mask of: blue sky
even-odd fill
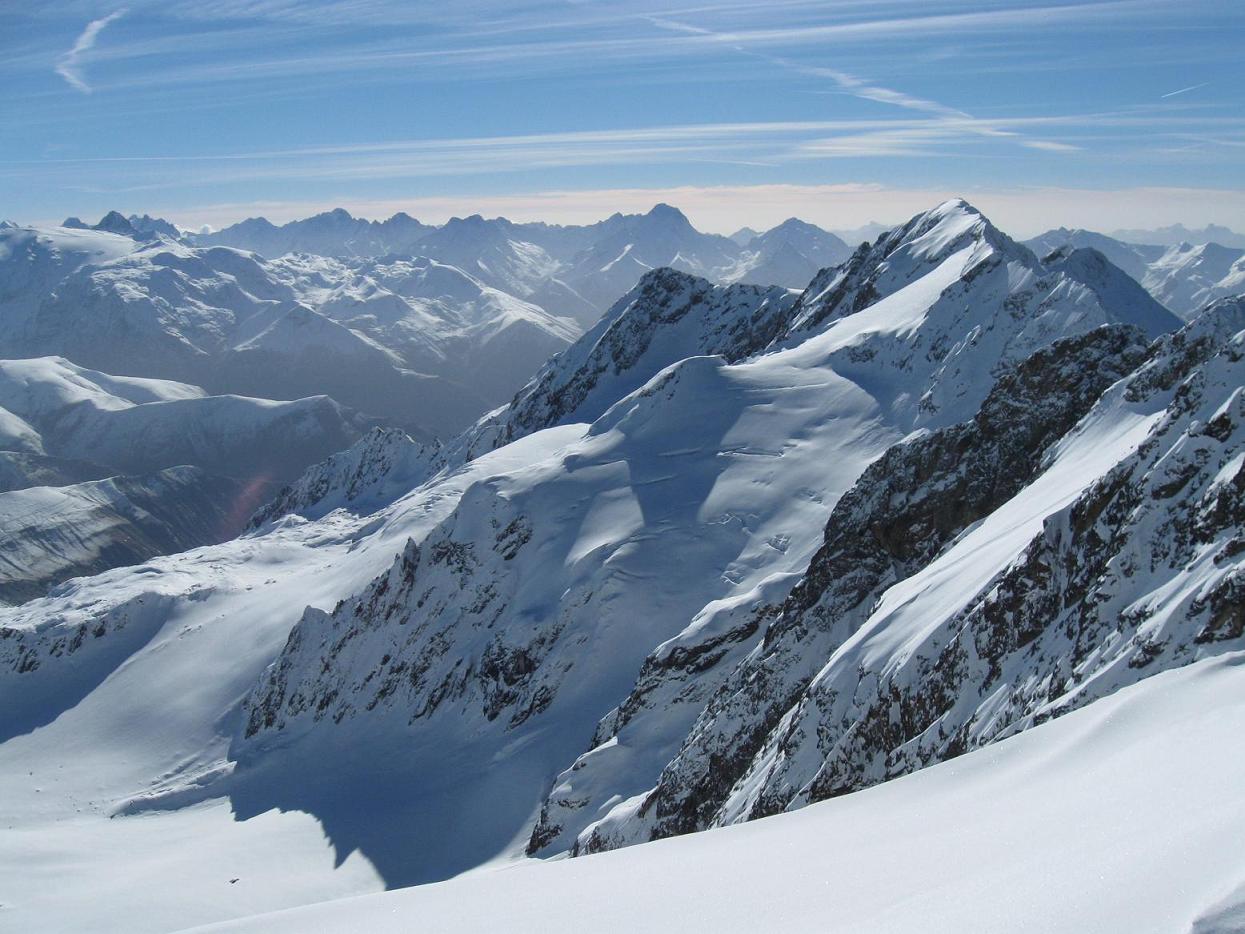
[[[0,216],[35,223],[111,210],[158,213],[185,225],[223,224],[259,213],[281,221],[338,205],[372,218],[403,209],[431,222],[473,212],[577,223],[670,200],[706,230],[770,225],[793,213],[830,227],[897,221],[952,193],[968,197],[1014,233],[1027,234],[1057,223],[1106,229],[1172,223],[1245,225],[1245,4],[1237,0],[1062,0],[917,2],[913,0],[687,0],[669,3],[583,0],[459,0],[452,2],[241,0],[62,0],[0,7]]]

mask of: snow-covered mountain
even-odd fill
[[[541,308],[488,285],[457,268],[424,258],[409,259],[392,256],[347,262],[297,254],[269,263],[275,277],[289,283],[293,292],[327,319],[367,338],[417,372],[434,377],[443,385],[427,387],[443,405],[461,411],[469,404],[453,397],[455,392],[471,401],[478,413],[509,398],[547,358],[569,346],[582,332],[573,320],[552,316]],[[444,424],[443,419],[433,415],[430,422]]]
[[[18,882],[13,918],[49,917],[70,928],[102,913],[126,929],[165,929],[454,875],[531,854],[581,854],[773,814],[887,781],[886,786],[785,819],[784,828],[956,772],[936,763],[968,752],[1001,816],[1015,799],[997,789],[1056,787],[997,780],[989,765],[1034,748],[1032,763],[1084,725],[1165,679],[1201,699],[1235,669],[1210,657],[1245,649],[1240,622],[1245,302],[1223,299],[1186,326],[1098,251],[1065,247],[1039,258],[962,201],[950,201],[858,247],[843,264],[820,271],[799,295],[780,287],[718,284],[677,269],[651,269],[577,342],[547,363],[513,399],[440,450],[382,431],[304,474],[237,540],[63,584],[52,595],[0,612],[0,702],[12,715],[0,753],[0,817],[23,842],[0,856],[0,877]],[[315,264],[287,256],[280,280],[307,295]],[[1183,922],[1223,898],[1219,875],[1176,913]],[[136,852],[149,882],[140,914],[126,905]],[[642,865],[642,855],[563,861],[559,866]],[[55,881],[72,864],[83,884],[68,894]],[[1144,700],[1146,722],[1185,737]],[[1129,764],[1154,751],[1127,741]]]
[[[645,214],[616,214],[596,224],[560,226],[537,223],[514,223],[504,218],[456,217],[439,227],[426,227],[401,214],[382,223],[359,220],[340,209],[278,227],[259,217],[215,233],[190,238],[196,243],[234,246],[274,258],[289,253],[308,253],[341,259],[389,257],[425,257],[459,269],[488,286],[542,308],[551,315],[572,318],[586,329],[649,270],[668,266],[718,281],[801,287],[819,270],[844,260],[851,251],[837,236],[794,218],[762,234],[749,230],[747,239],[726,238],[697,231],[678,209],[661,203]]]
[[[418,247],[420,254],[456,267],[514,295],[529,296],[539,284],[559,270],[560,263],[540,246],[523,238],[522,231],[503,219],[486,220],[478,214],[465,218],[453,218],[423,238]]]
[[[323,396],[284,402],[229,396],[212,397],[199,387],[166,381],[113,376],[77,366],[61,357],[0,361],[0,600],[17,601],[44,592],[48,585],[73,575],[90,573],[230,538],[242,530],[248,517],[272,492],[330,453],[357,440],[372,423]]]
[[[263,218],[251,218],[211,233],[190,235],[195,244],[206,246],[226,246],[257,253],[270,259],[289,253],[307,253],[336,257],[366,257],[390,254],[409,254],[417,243],[434,229],[401,212],[383,221],[370,221],[352,216],[342,208],[337,209],[277,226]]]
[[[1026,243],[1042,256],[1059,249],[1088,247],[1097,250],[1146,288],[1155,299],[1187,321],[1211,301],[1245,292],[1245,249],[1236,249],[1211,242],[1195,246],[1185,242],[1168,247],[1130,243],[1088,231],[1059,228]]]
[[[299,476],[305,467],[356,441],[373,423],[323,396],[283,402],[237,396],[211,396],[199,387],[170,381],[115,376],[82,368],[61,357],[16,360],[0,360],[0,449],[27,456],[26,461],[10,460],[13,469],[25,462],[53,472],[59,464],[86,465],[112,473],[144,474],[179,465],[192,465],[242,480],[284,481]],[[8,488],[32,485],[15,478]]]
[[[891,229],[886,225],[875,222],[869,222],[857,228],[847,229],[837,229],[832,232],[850,246],[854,247],[866,242],[871,242],[881,235],[886,233]]]
[[[567,346],[578,334],[577,326],[449,268],[404,260],[340,261],[300,254],[272,261],[224,247],[197,248],[162,240],[148,244],[113,233],[19,228],[0,232],[0,353],[6,358],[59,355],[102,372],[180,380],[212,391],[286,400],[323,394],[417,432],[451,433],[510,396],[549,355]]]
[[[1151,265],[1165,253],[1164,247],[1122,241],[1099,233],[1082,229],[1057,228],[1025,242],[1039,256],[1044,257],[1064,247],[1096,249],[1115,265],[1140,283],[1148,274]]]
[[[1155,345],[1142,367],[1110,388],[1067,435],[1047,445],[1032,477],[1013,495],[973,480],[977,441],[937,435],[894,450],[835,508],[823,548],[788,601],[765,620],[765,637],[712,698],[653,791],[620,805],[579,839],[589,849],[754,818],[849,792],[983,746],[1079,707],[1159,671],[1241,647],[1240,586],[1241,494],[1245,487],[1241,398],[1245,301],[1209,307],[1192,325]],[[1077,369],[1089,362],[1052,350],[1053,374],[1039,361],[1035,385],[1063,387],[1076,396]],[[965,430],[988,443],[1011,445],[1016,422],[990,413],[991,401]],[[999,383],[1003,414],[1033,409],[1007,382]],[[902,528],[905,518],[924,534],[915,541],[887,534],[880,520]],[[975,485],[999,505],[979,510],[968,491]],[[876,558],[861,554],[861,528],[870,529]],[[897,501],[914,505],[912,514],[897,517],[884,506]],[[1024,441],[1046,439],[1022,421]]]
[[[666,204],[658,204],[645,215],[615,215],[600,225],[602,235],[591,246],[576,257],[561,277],[570,287],[598,307],[604,309],[626,292],[650,269],[668,267],[698,275],[712,275],[729,267],[738,255],[738,247],[728,238],[700,233],[678,209]]]
[[[1185,317],[1206,304],[1221,298],[1238,295],[1245,291],[1245,249],[1235,249],[1210,243],[1194,246],[1183,243],[1170,248],[1151,264],[1142,283],[1161,303]]]
[[[798,304],[771,306],[786,328],[769,327],[739,365],[720,358],[689,355],[635,388],[620,380],[621,399],[597,415],[589,400],[599,383],[567,379],[547,393],[537,389],[534,428],[567,421],[565,404],[552,408],[544,399],[570,400],[570,411],[595,420],[585,437],[527,475],[509,474],[468,490],[456,509],[419,545],[411,543],[386,574],[331,614],[310,610],[294,630],[281,658],[247,702],[247,725],[238,760],[249,767],[292,748],[321,761],[354,733],[420,745],[474,721],[468,763],[536,729],[548,740],[527,745],[512,765],[522,774],[548,763],[567,735],[596,731],[588,749],[559,779],[532,837],[532,851],[551,852],[577,845],[567,813],[592,849],[613,802],[633,800],[644,779],[655,780],[671,743],[709,695],[712,668],[733,650],[742,654],[759,636],[756,607],[780,601],[816,547],[807,523],[849,488],[872,459],[914,427],[954,424],[981,405],[993,372],[1003,372],[1059,338],[1120,320],[1140,330],[1096,334],[1087,349],[1051,351],[1066,371],[1098,382],[1068,387],[1068,398],[1090,399],[1140,360],[1145,341],[1179,324],[1096,253],[1076,252],[1047,269],[964,204],[951,203],[892,233],[827,282],[814,284]],[[610,345],[605,336],[665,318],[662,310],[715,307],[726,321],[756,321],[748,302],[671,299],[672,287],[714,289],[673,273],[652,274],[610,325],[581,346],[625,364],[640,340]],[[642,642],[675,659],[690,694],[676,699],[648,684],[636,650]],[[656,692],[650,713],[629,709],[627,698]],[[1065,430],[1073,420],[1068,399],[1050,403]],[[662,555],[681,555],[674,575],[661,573]],[[1028,394],[1049,384],[1049,372],[1031,376]],[[866,310],[846,312],[864,293],[874,300]],[[609,367],[580,364],[573,373],[609,373]],[[668,323],[687,332],[688,314],[674,314]],[[624,693],[618,687],[639,669],[641,681]],[[918,363],[914,348],[943,348]],[[1032,429],[1048,442],[1059,433]],[[909,380],[928,388],[903,391]]]
[[[420,444],[399,430],[375,428],[352,446],[311,467],[295,481],[282,489],[251,518],[250,525],[256,527],[292,514],[314,519],[340,508],[364,514],[390,504],[431,476],[438,464],[439,444]]]
[[[782,285],[800,289],[821,269],[843,263],[853,251],[840,237],[792,217],[767,232],[757,235],[745,244],[745,251],[734,268],[724,277],[726,281],[740,281]]]
[[[145,214],[141,215],[131,214],[126,218],[131,228],[140,237],[162,237],[172,240],[178,240],[185,238],[185,232],[167,220]]]

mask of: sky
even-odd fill
[[[377,219],[402,209],[432,224],[471,213],[572,224],[673,202],[703,229],[765,228],[793,215],[833,229],[897,222],[950,196],[965,196],[1013,234],[1028,236],[1059,224],[1099,229],[1216,223],[1245,229],[1245,3],[1240,0],[692,0],[450,0],[131,0],[2,1],[0,24],[0,219],[54,224],[73,214],[93,221],[110,209],[159,215],[188,227],[221,226],[257,214],[281,222],[338,206]]]

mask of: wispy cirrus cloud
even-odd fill
[[[163,190],[188,185],[354,183],[393,179],[415,184],[431,178],[514,175],[552,169],[722,163],[764,170],[825,160],[967,155],[999,138],[1020,137],[1023,146],[1040,151],[1065,151],[1074,145],[1028,136],[1058,134],[1082,141],[1106,133],[1143,142],[1166,137],[1186,141],[1209,125],[1227,139],[1245,130],[1245,117],[1207,122],[1203,117],[1159,110],[1154,112],[1102,112],[977,119],[913,113],[902,117],[691,124],[490,136],[448,137],[206,153],[70,156],[0,160],[0,178],[93,178],[99,190],[125,194]]]
[[[837,6],[774,2],[762,7],[772,22],[783,8],[821,11],[833,20],[789,26],[764,26],[716,29],[667,29],[668,35],[641,34],[626,24],[652,24],[680,14],[741,16],[748,4],[690,4],[685,10],[657,11],[663,3],[621,4],[606,11],[595,6],[520,3],[474,2],[445,11],[426,4],[396,4],[389,0],[345,0],[335,3],[222,1],[154,4],[151,9],[186,22],[281,24],[268,48],[245,56],[215,55],[203,61],[168,61],[159,68],[134,71],[108,85],[119,90],[193,83],[271,80],[331,72],[359,74],[417,67],[431,71],[451,66],[465,75],[521,66],[559,71],[583,62],[637,62],[705,55],[723,43],[754,49],[813,47],[829,42],[869,44],[932,35],[976,36],[1018,29],[1051,29],[1090,21],[1104,28],[1123,18],[1119,14],[1150,8],[1156,0],[1107,0],[930,14],[923,5],[909,2]],[[176,33],[177,51],[217,50],[220,37],[214,30]],[[109,59],[134,59],[151,54],[151,39],[107,51]],[[66,80],[87,91],[72,49]],[[89,38],[91,46],[97,33],[119,13],[91,23],[79,41]],[[387,24],[387,37],[377,40],[375,32],[342,27]],[[859,93],[887,92],[866,83]],[[860,19],[860,10],[885,13]],[[327,41],[311,49],[301,42]],[[506,37],[507,41],[487,41],[489,37]]]
[[[1021,143],[1028,148],[1044,151],[1057,152],[1072,152],[1081,151],[1082,147],[1058,141],[1044,140],[1026,140]]]
[[[21,28],[0,32],[0,74],[9,88],[5,125],[30,144],[0,157],[0,185],[10,188],[10,213],[54,203],[62,215],[115,207],[278,198],[379,198],[391,192],[487,194],[574,185],[824,182],[861,177],[914,184],[999,183],[1020,176],[1034,183],[1106,184],[1124,167],[1132,183],[1186,182],[1196,164],[1201,183],[1232,187],[1244,123],[1230,91],[1242,69],[1230,39],[1245,12],[1207,0],[669,0],[472,0],[440,5],[393,0],[64,0],[0,13]]]
[[[923,97],[885,86],[840,69],[805,63],[749,48],[750,35],[719,33],[670,19],[654,18],[650,22],[661,28],[718,42],[740,54],[760,59],[769,64],[804,75],[829,79],[841,93],[861,99],[930,115],[935,120],[923,126],[901,126],[874,132],[819,140],[803,145],[798,152],[799,157],[921,156],[934,154],[925,144],[974,136],[1005,138],[1020,136],[1015,130],[1004,129],[992,121],[977,119],[963,110]],[[1029,148],[1051,152],[1078,152],[1081,147],[1055,141],[1018,139],[1018,143]],[[1134,0],[1122,0],[1114,3],[1085,5],[1074,11],[1068,6],[1047,7],[1047,15],[1119,6]],[[923,23],[964,22],[965,14],[951,16],[917,17]],[[999,21],[998,12],[966,17],[974,23]],[[1015,14],[1004,11],[1004,20],[1012,22]],[[911,20],[893,20],[891,24],[907,25]]]
[[[90,21],[76,40],[70,50],[60,57],[54,70],[73,87],[84,93],[92,93],[92,88],[86,81],[81,70],[82,59],[94,47],[101,32],[109,25],[126,14],[126,9],[122,8],[106,16]]]

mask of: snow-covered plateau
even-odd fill
[[[311,231],[250,224],[251,246],[277,254],[72,229],[0,234],[29,251],[18,321],[70,312],[35,283],[78,283],[178,363],[296,345],[360,347],[411,366],[454,307],[465,329],[516,326],[560,339],[504,402],[436,442],[405,421],[387,425],[321,397],[277,404],[61,354],[0,364],[0,434],[43,471],[63,470],[62,490],[16,489],[14,515],[74,502],[104,526],[141,510],[172,528],[198,501],[167,517],[141,505],[146,487],[72,473],[103,450],[120,458],[139,443],[93,425],[213,426],[214,407],[332,406],[354,431],[299,475],[289,470],[228,538],[62,582],[0,614],[0,925],[29,930],[1231,930],[1245,924],[1245,295],[1212,293],[1177,316],[1103,249],[1011,239],[964,200],[950,200],[850,250],[791,222],[746,240],[774,269],[828,250],[802,290],[724,274],[744,249],[727,237],[690,240],[670,207],[582,229],[469,219],[435,228],[334,217],[359,247],[341,257],[286,252]],[[598,321],[551,315],[530,297],[550,276],[593,303],[618,286]],[[431,241],[426,257],[374,256],[387,235]],[[638,240],[678,241],[684,261],[651,268]],[[0,552],[0,561],[34,562],[57,525]],[[489,226],[492,251],[477,269],[467,247]],[[171,420],[131,413],[175,404],[195,413]],[[239,459],[286,444],[240,438]]]

